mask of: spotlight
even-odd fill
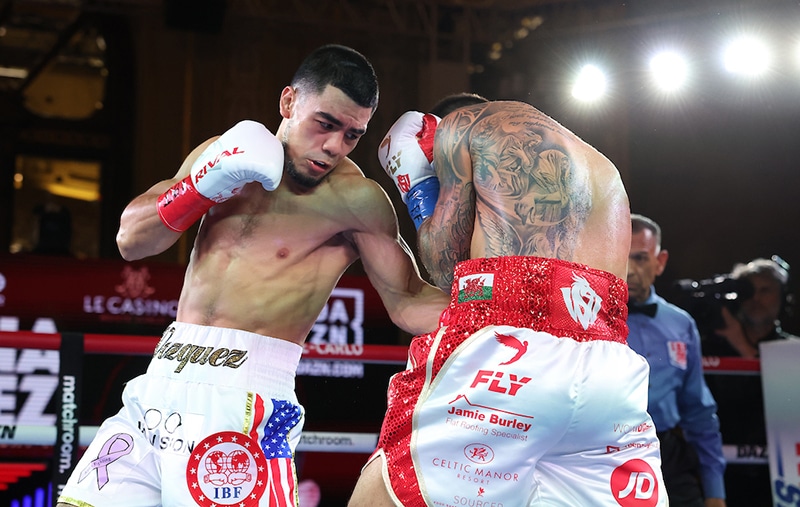
[[[607,88],[607,80],[605,74],[597,67],[588,63],[580,71],[572,88],[572,96],[578,100],[587,102],[596,100],[604,96]]]
[[[731,73],[748,77],[755,77],[763,74],[770,68],[771,60],[771,56],[767,45],[762,41],[751,36],[742,36],[729,44],[724,53],[724,67]]]
[[[674,52],[665,51],[657,54],[650,60],[650,69],[656,85],[664,91],[670,92],[675,91],[684,85],[688,74],[686,61],[682,56]]]

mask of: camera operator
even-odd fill
[[[736,265],[730,275],[730,279],[750,282],[753,288],[753,295],[742,301],[736,314],[732,313],[728,307],[723,306],[720,310],[724,327],[715,330],[704,339],[703,349],[706,356],[739,356],[747,358],[759,358],[759,344],[767,341],[799,338],[783,331],[780,326],[780,317],[787,300],[788,266],[779,259],[758,258],[747,263]]]
[[[704,356],[736,356],[748,358],[759,358],[759,344],[767,341],[798,338],[783,331],[780,326],[780,317],[787,304],[788,266],[778,256],[771,259],[759,258],[745,264],[737,264],[727,278],[739,284],[732,304],[719,305],[718,318],[703,333],[702,345]],[[737,446],[739,456],[761,456],[767,442],[762,383],[760,376],[744,375],[709,375],[706,381],[718,403],[718,411],[724,443]],[[768,467],[761,464],[740,463],[729,467],[726,473],[726,483],[731,506],[734,507],[733,499],[748,507],[765,507],[773,505],[771,480]]]
[[[669,252],[661,248],[661,229],[657,223],[643,215],[631,214],[632,232],[628,266],[629,313],[627,323],[629,328],[628,345],[647,360],[650,366],[650,378],[648,394],[648,410],[655,425],[661,448],[663,476],[671,507],[726,507],[724,476],[726,463],[722,450],[722,441],[716,403],[703,377],[700,337],[695,321],[687,312],[670,303],[655,293],[654,281],[665,269]]]

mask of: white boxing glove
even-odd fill
[[[403,114],[388,131],[378,149],[379,161],[387,174],[392,178],[400,192],[403,202],[407,205],[412,219],[418,229],[422,222],[432,214],[438,197],[439,185],[433,167],[433,147],[436,128],[440,120],[437,116],[414,111],[410,111]]]
[[[273,190],[280,184],[284,163],[284,151],[281,143],[263,124],[249,120],[243,120],[232,127],[207,147],[193,164],[189,175],[166,191],[158,198],[157,207],[160,218],[167,227],[177,232],[185,231],[214,205],[225,201],[238,193],[246,183],[259,182],[267,192]]]

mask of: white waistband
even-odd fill
[[[300,345],[287,341],[240,330],[174,322],[165,331],[154,352],[147,373],[185,381],[236,387],[283,399],[294,400],[294,383],[295,375],[303,349]]]

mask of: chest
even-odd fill
[[[320,250],[343,249],[352,255],[352,246],[347,239],[348,225],[338,216],[336,203],[323,191],[300,195],[279,191],[267,192],[257,184],[246,185],[240,194],[213,207],[206,216],[198,234],[196,248],[228,249],[230,253],[249,252],[263,256],[287,259],[299,256],[304,258]]]

